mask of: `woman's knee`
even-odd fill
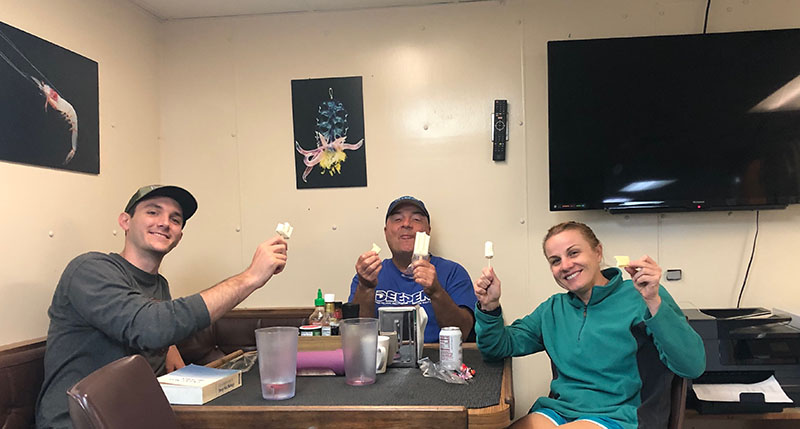
[[[557,427],[550,419],[540,414],[536,413],[529,413],[529,414],[515,421],[510,427],[510,429],[549,429]]]

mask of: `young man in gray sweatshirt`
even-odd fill
[[[175,344],[200,329],[207,327],[284,269],[287,259],[287,242],[278,235],[259,244],[249,268],[197,294],[172,300],[167,281],[158,271],[163,258],[180,242],[186,221],[196,212],[196,199],[185,189],[174,186],[151,185],[140,188],[130,199],[117,221],[126,234],[124,247],[120,254],[91,252],[76,257],[66,267],[56,288],[48,314],[50,319],[44,363],[45,369],[44,382],[38,398],[36,422],[38,428],[71,427],[66,391],[85,376],[116,359],[134,354],[146,357],[157,376],[184,366]]]

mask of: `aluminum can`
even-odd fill
[[[445,327],[440,330],[439,339],[440,360],[443,368],[450,370],[460,370],[462,363],[462,334],[459,327]]]

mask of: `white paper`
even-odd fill
[[[785,393],[773,375],[766,380],[758,383],[750,384],[692,384],[692,387],[698,399],[705,401],[722,402],[740,402],[740,398],[739,394],[744,392],[763,393],[767,403],[791,403],[792,401]]]

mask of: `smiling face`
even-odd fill
[[[588,303],[593,285],[605,285],[608,281],[602,274],[600,266],[602,259],[602,245],[598,243],[594,248],[581,232],[575,229],[566,229],[548,238],[544,244],[544,251],[554,278],[561,287],[576,294],[584,303]]]
[[[388,216],[384,230],[387,243],[394,257],[406,257],[410,258],[413,252],[415,239],[417,232],[425,232],[430,234],[431,229],[427,218],[424,214],[421,209],[412,204],[401,204]]]
[[[120,224],[126,233],[126,250],[130,250],[142,255],[146,254],[160,259],[176,246],[182,237],[183,216],[181,207],[174,199],[167,197],[155,197],[138,202],[132,216],[124,212],[120,217]]]

